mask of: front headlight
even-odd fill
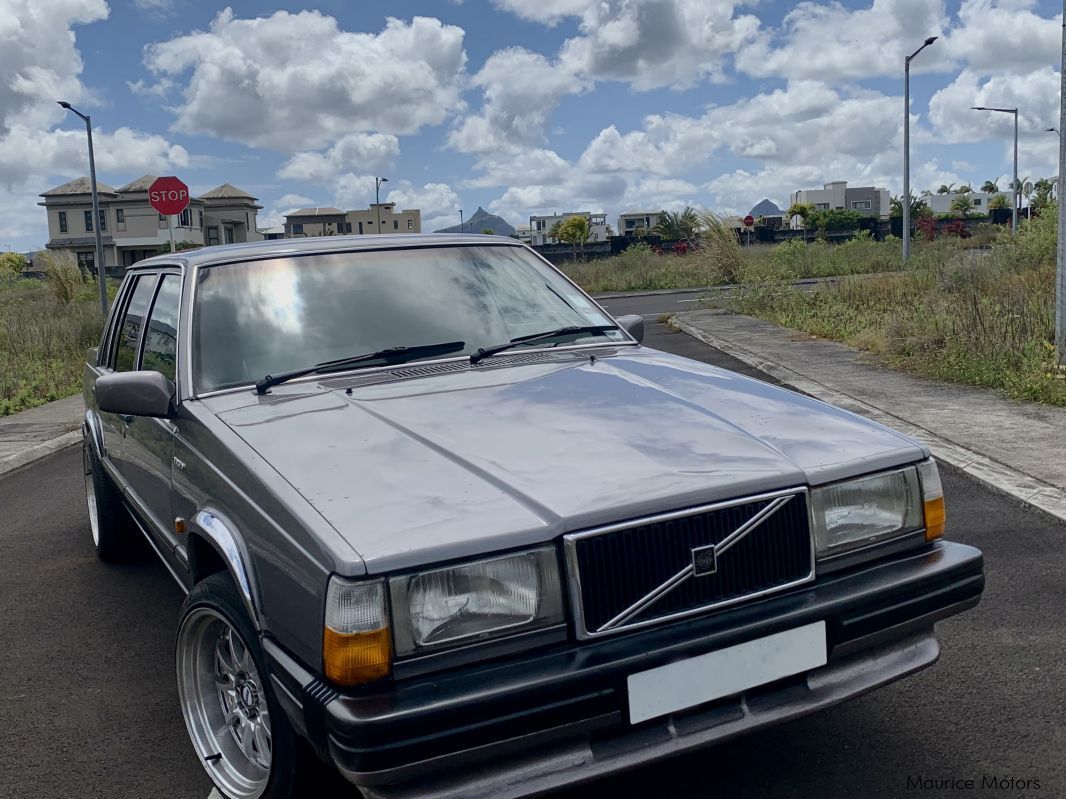
[[[390,579],[396,653],[401,656],[505,634],[511,634],[553,626],[563,622],[562,593],[556,556],[553,548],[549,547]]]
[[[921,529],[923,522],[923,506],[917,471],[913,466],[903,469],[868,476],[814,489],[811,494],[816,552],[818,557],[828,557],[900,536]]]

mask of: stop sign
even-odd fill
[[[172,176],[164,176],[156,179],[148,189],[148,197],[150,205],[160,214],[169,215],[175,215],[181,213],[188,205],[190,200],[188,187],[179,178]]]
[[[743,224],[747,227],[753,226],[755,220],[753,216],[749,214],[743,220]]]

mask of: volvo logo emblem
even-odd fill
[[[693,575],[698,577],[717,573],[717,554],[715,545],[706,546],[691,549]]]

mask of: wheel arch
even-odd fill
[[[202,509],[191,520],[189,534],[189,565],[191,581],[195,585],[210,575],[224,571],[230,576],[236,587],[251,621],[257,632],[262,630],[256,586],[253,580],[254,575],[246,549],[234,525],[222,516],[212,510]]]

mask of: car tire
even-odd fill
[[[298,779],[307,769],[294,730],[274,695],[259,637],[229,574],[216,572],[197,584],[183,603],[176,642],[176,659],[179,701],[194,750],[219,793],[227,799],[281,799],[292,795]]]
[[[136,549],[137,542],[133,522],[123,504],[120,492],[104,471],[88,442],[83,441],[83,464],[86,502],[93,542],[97,554],[103,561],[120,562],[129,558]]]

